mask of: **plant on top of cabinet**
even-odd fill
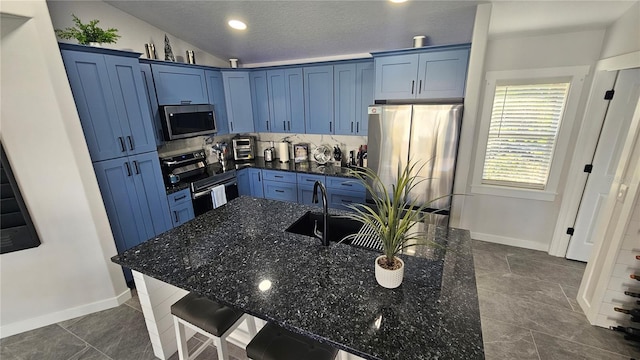
[[[118,30],[114,28],[110,28],[105,30],[95,25],[99,24],[99,20],[95,19],[86,24],[82,23],[80,19],[74,14],[72,14],[73,21],[77,27],[68,27],[63,30],[59,29],[54,30],[57,36],[63,39],[76,39],[80,45],[88,45],[91,43],[96,43],[100,44],[105,43],[115,43],[121,36],[117,34]]]

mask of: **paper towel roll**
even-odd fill
[[[282,143],[278,143],[277,152],[278,157],[280,162],[289,162],[289,143],[285,142],[280,142]]]

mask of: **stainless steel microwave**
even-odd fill
[[[217,129],[214,108],[212,104],[204,104],[200,105],[181,105],[161,106],[160,112],[162,119],[162,127],[165,140],[174,140],[216,133]]]

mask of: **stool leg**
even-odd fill
[[[188,351],[185,330],[184,326],[175,316],[173,317],[177,340],[179,360],[188,360]]]
[[[252,338],[256,336],[257,332],[256,327],[255,320],[252,315],[245,314],[245,320],[246,320],[249,332],[249,333]]]
[[[218,360],[229,360],[228,350],[227,345],[226,339],[222,339],[217,337],[213,338],[215,346],[217,350],[218,358]]]

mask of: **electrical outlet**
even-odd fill
[[[620,202],[624,202],[627,193],[628,187],[628,186],[624,184],[621,184],[618,191],[617,196],[617,200]]]

